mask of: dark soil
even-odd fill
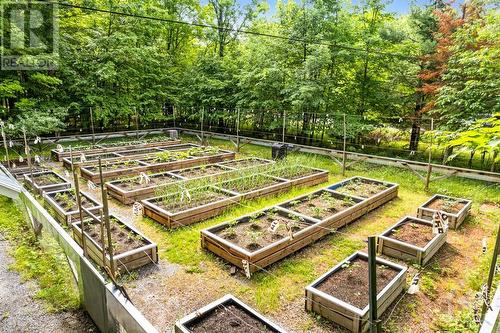
[[[388,237],[404,242],[420,247],[424,247],[434,238],[434,234],[432,232],[432,226],[430,225],[417,223],[407,222],[396,228],[392,230]]]
[[[353,262],[330,275],[321,283],[316,288],[322,291],[356,307],[362,309],[369,304],[368,273],[368,262],[360,258],[356,258]],[[396,277],[399,271],[377,263],[377,293],[387,286],[389,282]]]
[[[290,227],[294,233],[311,225],[304,221],[297,219],[294,220],[285,213],[266,211],[262,215],[239,222],[233,225],[229,225],[215,234],[229,241],[250,251],[255,251],[288,236]],[[274,233],[268,230],[274,221],[280,222],[278,227]]]
[[[47,174],[33,175],[32,179],[36,185],[41,186],[63,183],[63,180],[59,178],[59,177],[52,173]]]
[[[265,188],[266,187],[280,183],[281,181],[273,178],[257,174],[253,176],[241,178],[221,183],[222,187],[228,190],[235,192],[241,193],[245,193]]]
[[[275,333],[276,331],[270,328],[264,323],[240,307],[239,306],[230,304],[231,305],[222,305],[213,310],[209,315],[189,325],[188,328],[192,333]]]
[[[139,181],[140,179],[139,177],[135,177],[131,179],[117,182],[113,184],[124,190],[133,190],[145,188],[153,186],[170,184],[180,180],[175,177],[165,174],[167,175],[150,176],[150,183],[146,183],[143,179],[142,185]]]
[[[110,224],[111,236],[113,247],[113,252],[115,255],[120,254],[144,246],[148,244],[141,236],[130,230],[113,218],[110,218]],[[85,227],[85,231],[102,249],[101,234],[101,227],[100,223],[94,222],[90,223],[86,220]],[[107,244],[106,232],[105,230],[105,241]]]
[[[372,182],[365,180],[356,179],[350,181],[346,183],[342,186],[333,190],[337,192],[364,198],[368,198],[374,195],[379,193],[388,188],[388,186],[376,182]]]
[[[78,210],[77,200],[76,195],[69,191],[59,192],[56,194],[51,196],[58,205],[66,212],[70,212]],[[96,205],[91,201],[84,196],[82,194],[81,199],[82,206],[86,208],[94,207]]]
[[[288,204],[287,208],[300,213],[304,215],[313,217],[322,220],[327,218],[352,206],[356,203],[348,198],[344,199],[336,198],[333,194],[327,191],[322,191],[301,200],[293,201]]]
[[[234,160],[223,163],[223,165],[224,165],[238,169],[242,169],[255,166],[267,164],[270,162],[263,161],[258,159],[250,158],[248,159],[244,159]]]
[[[174,172],[177,174],[181,176],[185,177],[189,179],[207,176],[221,173],[229,170],[216,165],[210,165],[208,166],[204,166],[186,169]]]
[[[179,197],[176,196],[163,198],[156,201],[154,203],[163,209],[173,213],[183,211],[192,208],[200,206],[213,202],[217,201],[231,197],[231,195],[220,192],[214,191],[205,191],[192,194],[191,199],[185,198],[181,201]]]
[[[438,197],[428,204],[426,207],[434,210],[447,212],[449,213],[456,214],[461,210],[462,210],[466,203],[459,201],[453,199],[441,198]]]

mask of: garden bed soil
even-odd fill
[[[113,250],[113,259],[116,267],[120,270],[129,271],[153,262],[158,262],[157,249],[156,245],[135,229],[123,222],[115,216],[110,215],[110,227]],[[90,257],[100,266],[104,266],[103,255],[102,251],[103,247],[101,239],[101,226],[99,217],[93,218],[84,218],[84,224],[86,239],[85,243]],[[81,222],[72,223],[73,237],[78,244],[82,246]],[[106,257],[105,261],[107,266],[111,265],[108,253],[108,246],[106,243]],[[107,237],[104,233],[105,242],[107,242]]]
[[[447,230],[440,234],[433,234],[432,229],[432,222],[414,217],[406,216],[381,234],[378,238],[378,252],[385,255],[398,259],[411,261],[421,265],[426,264],[446,242],[447,234]]]
[[[367,331],[369,327],[368,322],[369,317],[368,282],[368,256],[362,252],[356,252],[306,287],[306,299],[305,304],[306,310],[314,312],[356,333]],[[404,288],[406,281],[406,274],[407,268],[377,257],[376,261],[377,269],[377,315],[379,319],[386,309],[397,299]]]
[[[213,187],[201,190],[196,194],[190,194],[191,198],[189,200],[187,194],[181,198],[180,193],[147,199],[141,201],[144,207],[144,214],[156,221],[170,228],[178,227],[190,224],[215,216],[230,206],[238,202],[242,198],[238,194]]]
[[[435,212],[439,211],[443,212],[447,215],[449,228],[456,229],[460,226],[469,214],[472,204],[472,200],[451,197],[439,194],[436,194],[417,209],[417,217],[425,219],[432,220]]]
[[[330,189],[340,193],[363,198],[369,198],[382,192],[389,188],[390,184],[384,183],[379,181],[366,178],[362,177],[353,177],[337,184],[334,188],[334,186],[330,187]]]
[[[230,295],[227,295],[222,298],[187,316],[177,322],[174,329],[175,333],[285,333],[284,330],[268,320],[237,299]]]
[[[355,200],[355,198],[345,195],[335,193],[328,190],[320,190],[304,197],[290,201],[286,204],[282,205],[282,207],[319,220],[324,220],[355,205],[360,200]]]
[[[186,179],[193,179],[200,178],[208,176],[220,174],[232,170],[232,169],[225,167],[221,165],[213,164],[201,166],[174,171],[172,173],[177,175]]]
[[[67,181],[60,175],[52,171],[43,171],[41,172],[25,174],[24,177],[25,183],[33,190],[37,193],[41,195],[45,192],[50,192],[65,189],[71,188],[71,183]]]

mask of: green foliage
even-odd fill
[[[43,237],[39,240],[36,239],[33,233],[29,228],[24,219],[24,215],[18,210],[11,200],[0,196],[0,231],[12,246],[13,250],[11,254],[15,260],[11,267],[18,272],[24,280],[35,279],[40,287],[35,296],[45,302],[49,311],[57,312],[61,311],[77,309],[79,306],[79,297],[71,273],[70,269],[61,250],[58,245],[48,238]]]

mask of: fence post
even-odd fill
[[[346,170],[346,115],[344,112],[343,117],[343,151],[342,170],[342,175],[345,176]]]
[[[240,108],[237,108],[237,112],[236,129],[236,151],[239,152],[240,150],[240,139],[239,135],[240,117]]]
[[[432,168],[431,160],[432,160],[433,137],[434,134],[432,133],[434,129],[434,123],[433,118],[431,118],[430,129],[431,133],[429,150],[428,157],[428,166],[426,179],[425,184],[425,191],[428,191],[429,189],[429,185],[431,180]]]
[[[368,239],[368,256],[369,290],[369,315],[370,333],[380,333],[380,322],[377,318],[377,303],[376,264],[376,237],[370,236]]]
[[[286,123],[286,110],[284,110],[283,113],[283,120],[282,137],[282,142],[285,143],[285,139]]]
[[[174,104],[173,109],[173,126],[175,129],[176,125],[176,119],[175,115],[176,113],[175,111],[176,109]]]
[[[139,115],[136,107],[134,107],[135,113],[136,136],[136,140],[140,139],[139,138]]]
[[[1,133],[3,141],[5,151],[5,155],[7,164],[7,168],[11,169],[10,168],[10,160],[8,150],[8,145],[6,139],[6,135],[4,129],[5,124],[2,121],[0,125],[1,131]]]
[[[74,182],[75,192],[78,208],[80,221],[81,221],[82,246],[84,257],[88,258],[88,251],[86,246],[85,229],[85,221],[83,217],[82,208],[82,203],[80,189],[79,184],[78,171],[77,173],[78,165],[75,169],[73,166],[73,160],[71,159],[72,170]],[[71,145],[70,147],[70,153],[71,151]]]
[[[91,106],[90,108],[90,115],[91,125],[92,141],[92,148],[94,148],[95,144],[95,132],[94,125],[93,114],[93,110]]]
[[[112,240],[111,236],[109,216],[109,212],[106,187],[104,187],[104,181],[102,173],[102,164],[100,156],[99,159],[99,172],[101,188],[102,199],[103,207],[102,212],[103,210],[103,217],[100,222],[105,224],[106,231],[107,235],[108,249],[108,253],[110,260],[110,268],[111,276],[114,280],[115,276],[116,278],[115,269],[113,251]],[[105,267],[106,262],[103,262]]]
[[[202,111],[200,122],[201,139],[201,144],[204,145],[204,115],[205,107],[203,106],[201,111]]]

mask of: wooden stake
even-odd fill
[[[368,266],[369,272],[369,307],[370,333],[380,333],[380,321],[377,320],[377,300],[376,267],[376,237],[372,236],[368,238]]]
[[[88,257],[88,254],[86,245],[85,226],[83,216],[83,211],[82,207],[81,196],[79,188],[79,184],[78,171],[77,173],[78,165],[76,168],[72,168],[74,183],[75,193],[77,201],[81,229],[82,239],[82,243],[83,253],[85,257]],[[71,145],[70,148],[71,150]]]
[[[110,270],[112,278],[115,278],[116,274],[114,262],[113,249],[110,227],[109,215],[109,211],[107,197],[107,191],[103,184],[104,184],[104,180],[102,174],[102,165],[100,156],[98,160],[99,166],[99,172],[101,185],[101,189],[103,206],[103,218],[107,234],[108,253],[110,260]],[[102,247],[105,247],[104,243]]]
[[[342,175],[345,176],[346,170],[346,115],[344,112],[343,117],[343,152],[342,171]]]
[[[90,115],[91,125],[92,141],[92,148],[96,147],[95,146],[95,134],[94,125],[93,114],[93,110],[91,106],[90,108]]]
[[[486,293],[489,301],[489,296],[490,294],[493,281],[495,274],[497,261],[498,259],[498,254],[500,251],[500,225],[499,223],[496,239],[492,260],[490,264],[488,279],[486,287]],[[486,313],[487,307],[487,306],[483,301],[481,316],[481,321],[483,321]]]

